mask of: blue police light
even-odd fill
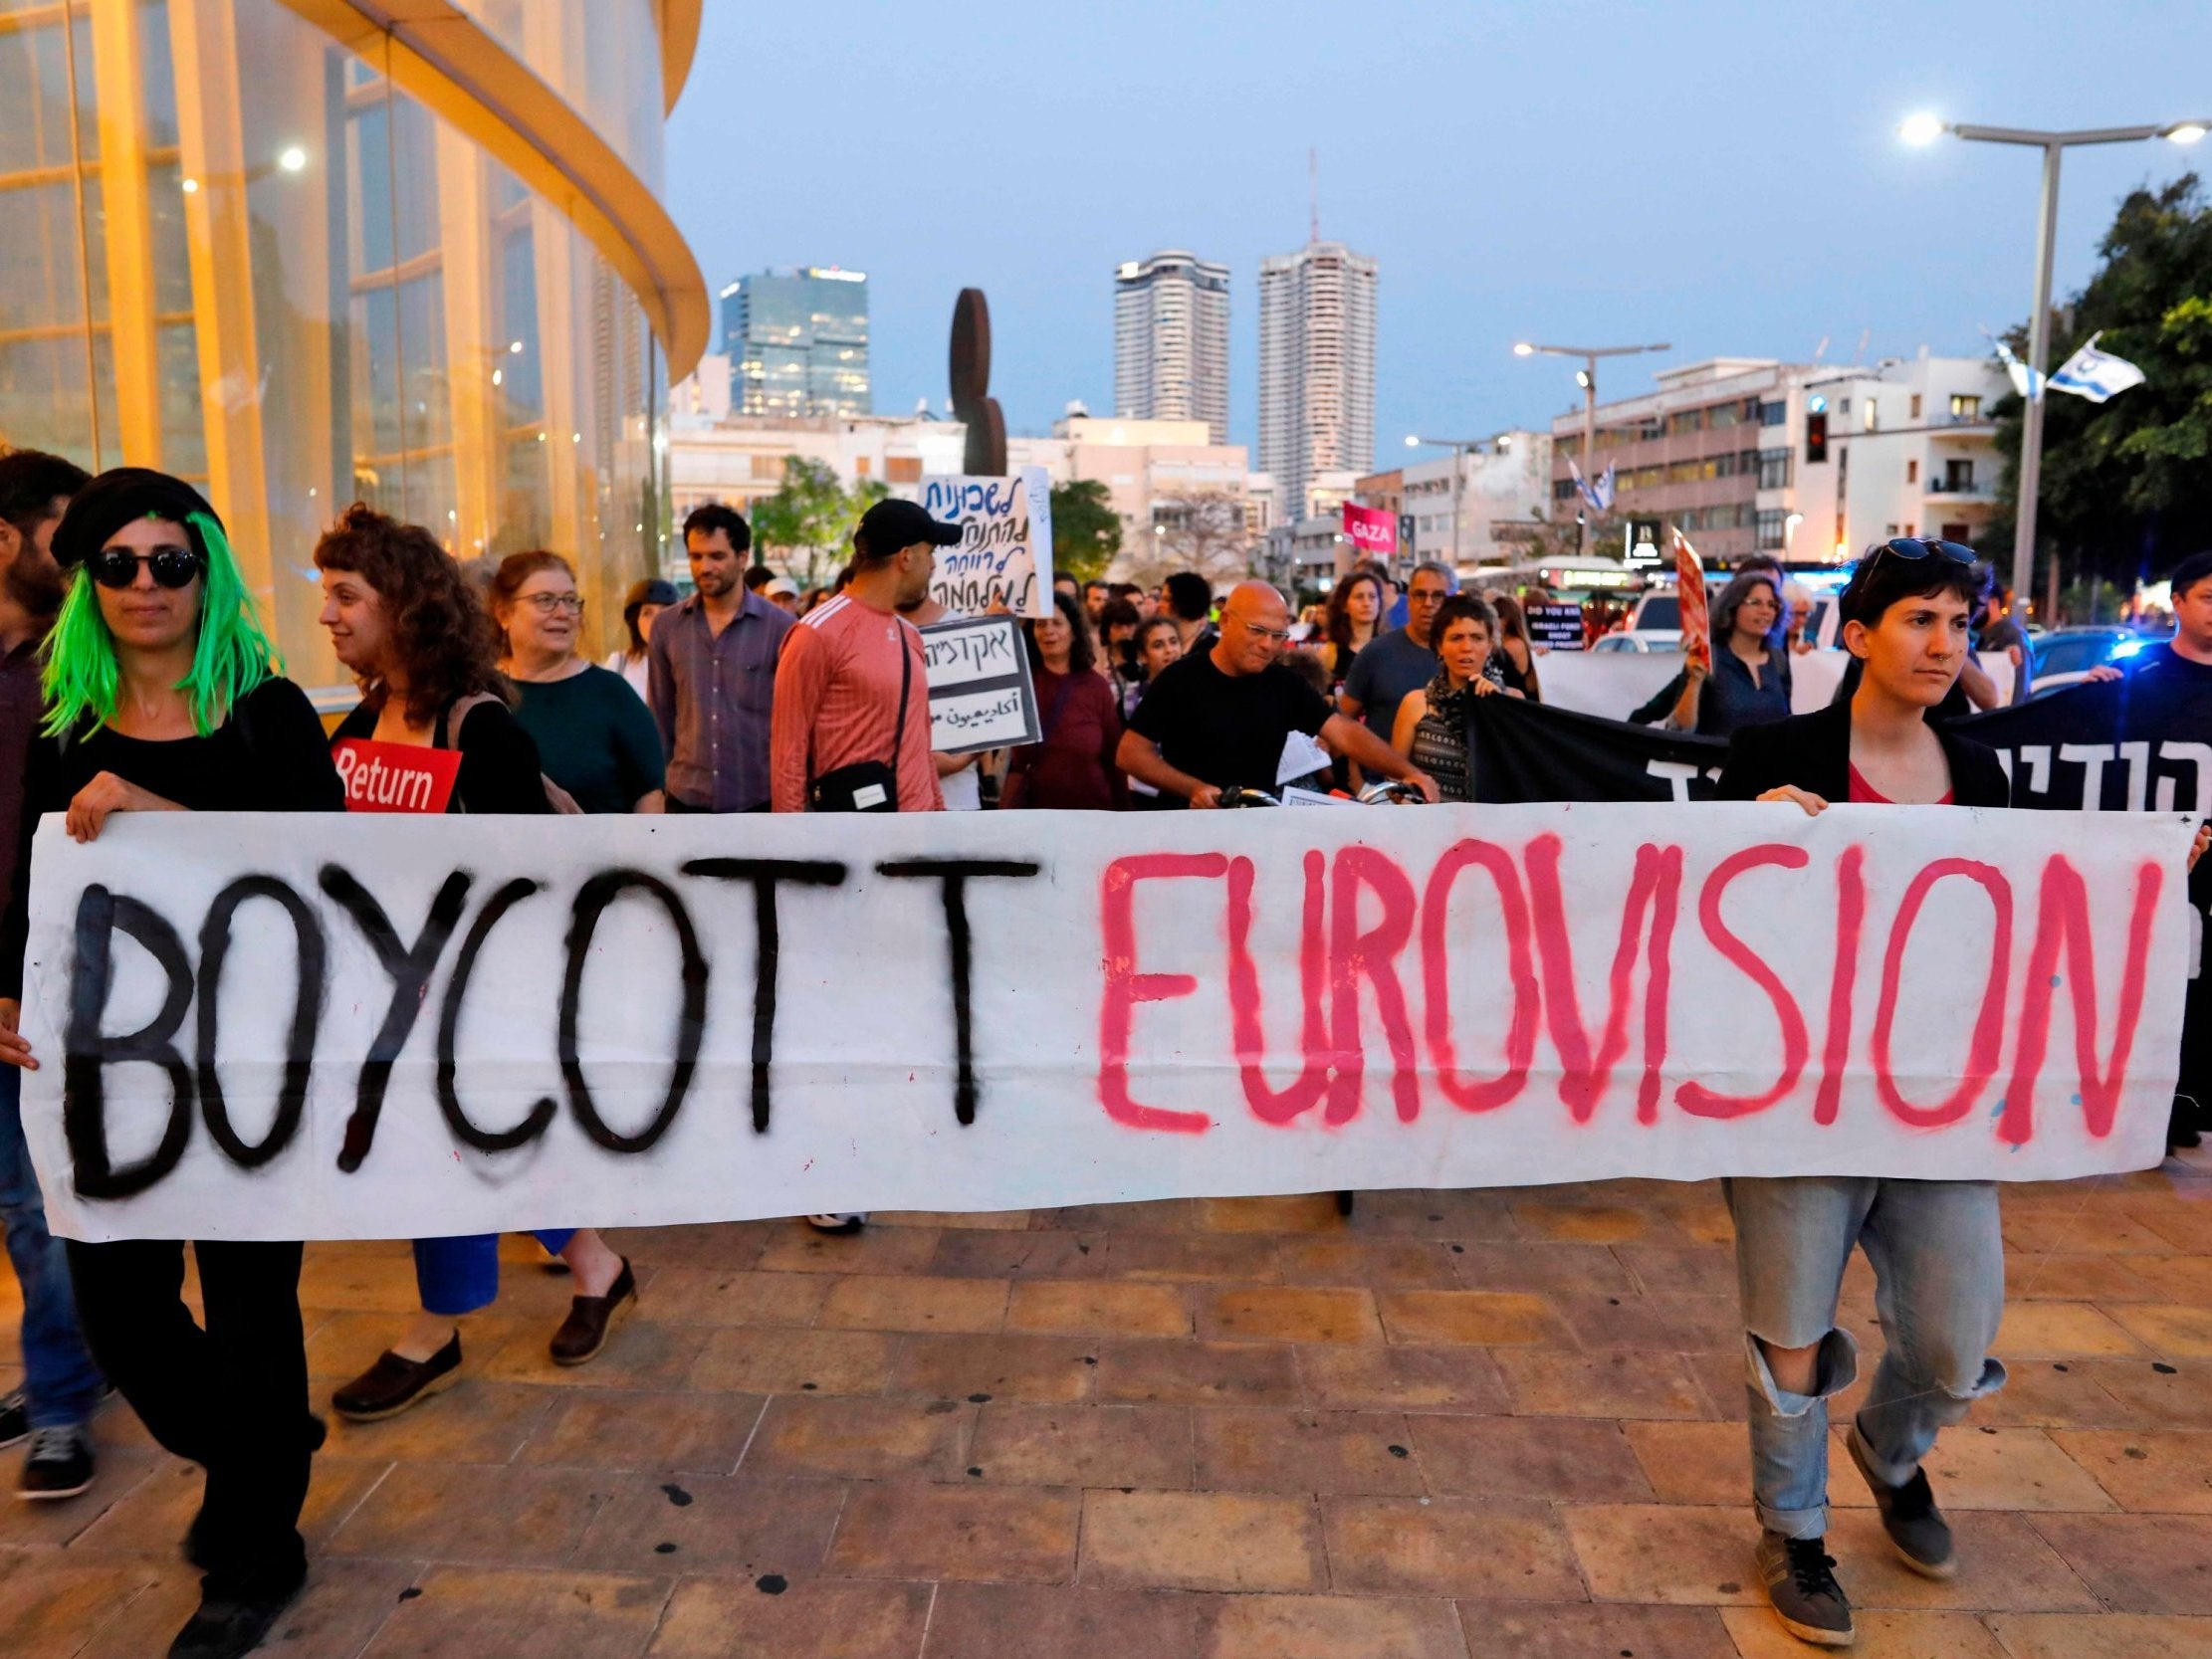
[[[2149,642],[2141,637],[2133,637],[2119,640],[2110,650],[2108,660],[2117,661],[2131,658],[2145,649]]]

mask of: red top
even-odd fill
[[[880,612],[846,594],[820,605],[786,633],[776,668],[772,714],[771,774],[774,811],[804,811],[808,782],[846,765],[869,760],[890,762],[901,689],[902,655],[911,662],[906,732],[898,745],[898,807],[903,812],[944,810],[943,799],[931,752],[931,721],[925,651],[919,632],[894,613]]]
[[[1127,806],[1126,778],[1115,759],[1123,726],[1112,686],[1100,675],[1086,671],[1064,676],[1039,667],[1033,676],[1041,720],[1051,726],[1038,744],[1014,748],[1010,762],[1013,775],[1022,779],[1012,805],[1035,808],[1121,810]]]
[[[1849,768],[1849,802],[1857,804],[1896,804],[1874,789],[1857,767],[1854,763]],[[1953,804],[1955,791],[1948,789],[1936,804]]]

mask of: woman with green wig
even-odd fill
[[[310,701],[281,669],[218,517],[190,485],[145,469],[118,469],[98,477],[73,502],[54,535],[53,552],[69,587],[44,655],[44,734],[30,752],[19,869],[29,872],[31,835],[42,813],[61,813],[74,840],[95,841],[116,811],[342,811],[342,787]],[[99,1362],[161,1446],[204,1469],[204,1502],[185,1539],[185,1554],[203,1572],[201,1605],[170,1646],[171,1659],[210,1659],[249,1652],[298,1592],[307,1568],[298,1523],[323,1425],[309,1411],[299,1287],[301,1244],[200,1240],[194,1248],[205,1313],[200,1324],[182,1299],[182,1241],[131,1240],[67,1246],[84,1332]],[[0,996],[20,996],[29,877],[16,881],[0,949]],[[33,1070],[40,1062],[19,1033],[0,1031],[0,1061]]]

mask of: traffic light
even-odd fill
[[[1828,418],[1825,411],[1807,413],[1805,462],[1810,465],[1824,463],[1826,459],[1828,428]]]

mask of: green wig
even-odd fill
[[[187,695],[197,734],[206,737],[226,722],[241,700],[282,669],[282,658],[272,644],[221,523],[209,513],[192,512],[184,523],[205,564],[197,641],[189,673],[174,687]],[[109,724],[116,712],[120,678],[113,639],[101,610],[87,559],[78,563],[56,623],[43,648],[42,690],[48,711],[42,729],[48,736],[72,731],[90,716],[96,724]]]

